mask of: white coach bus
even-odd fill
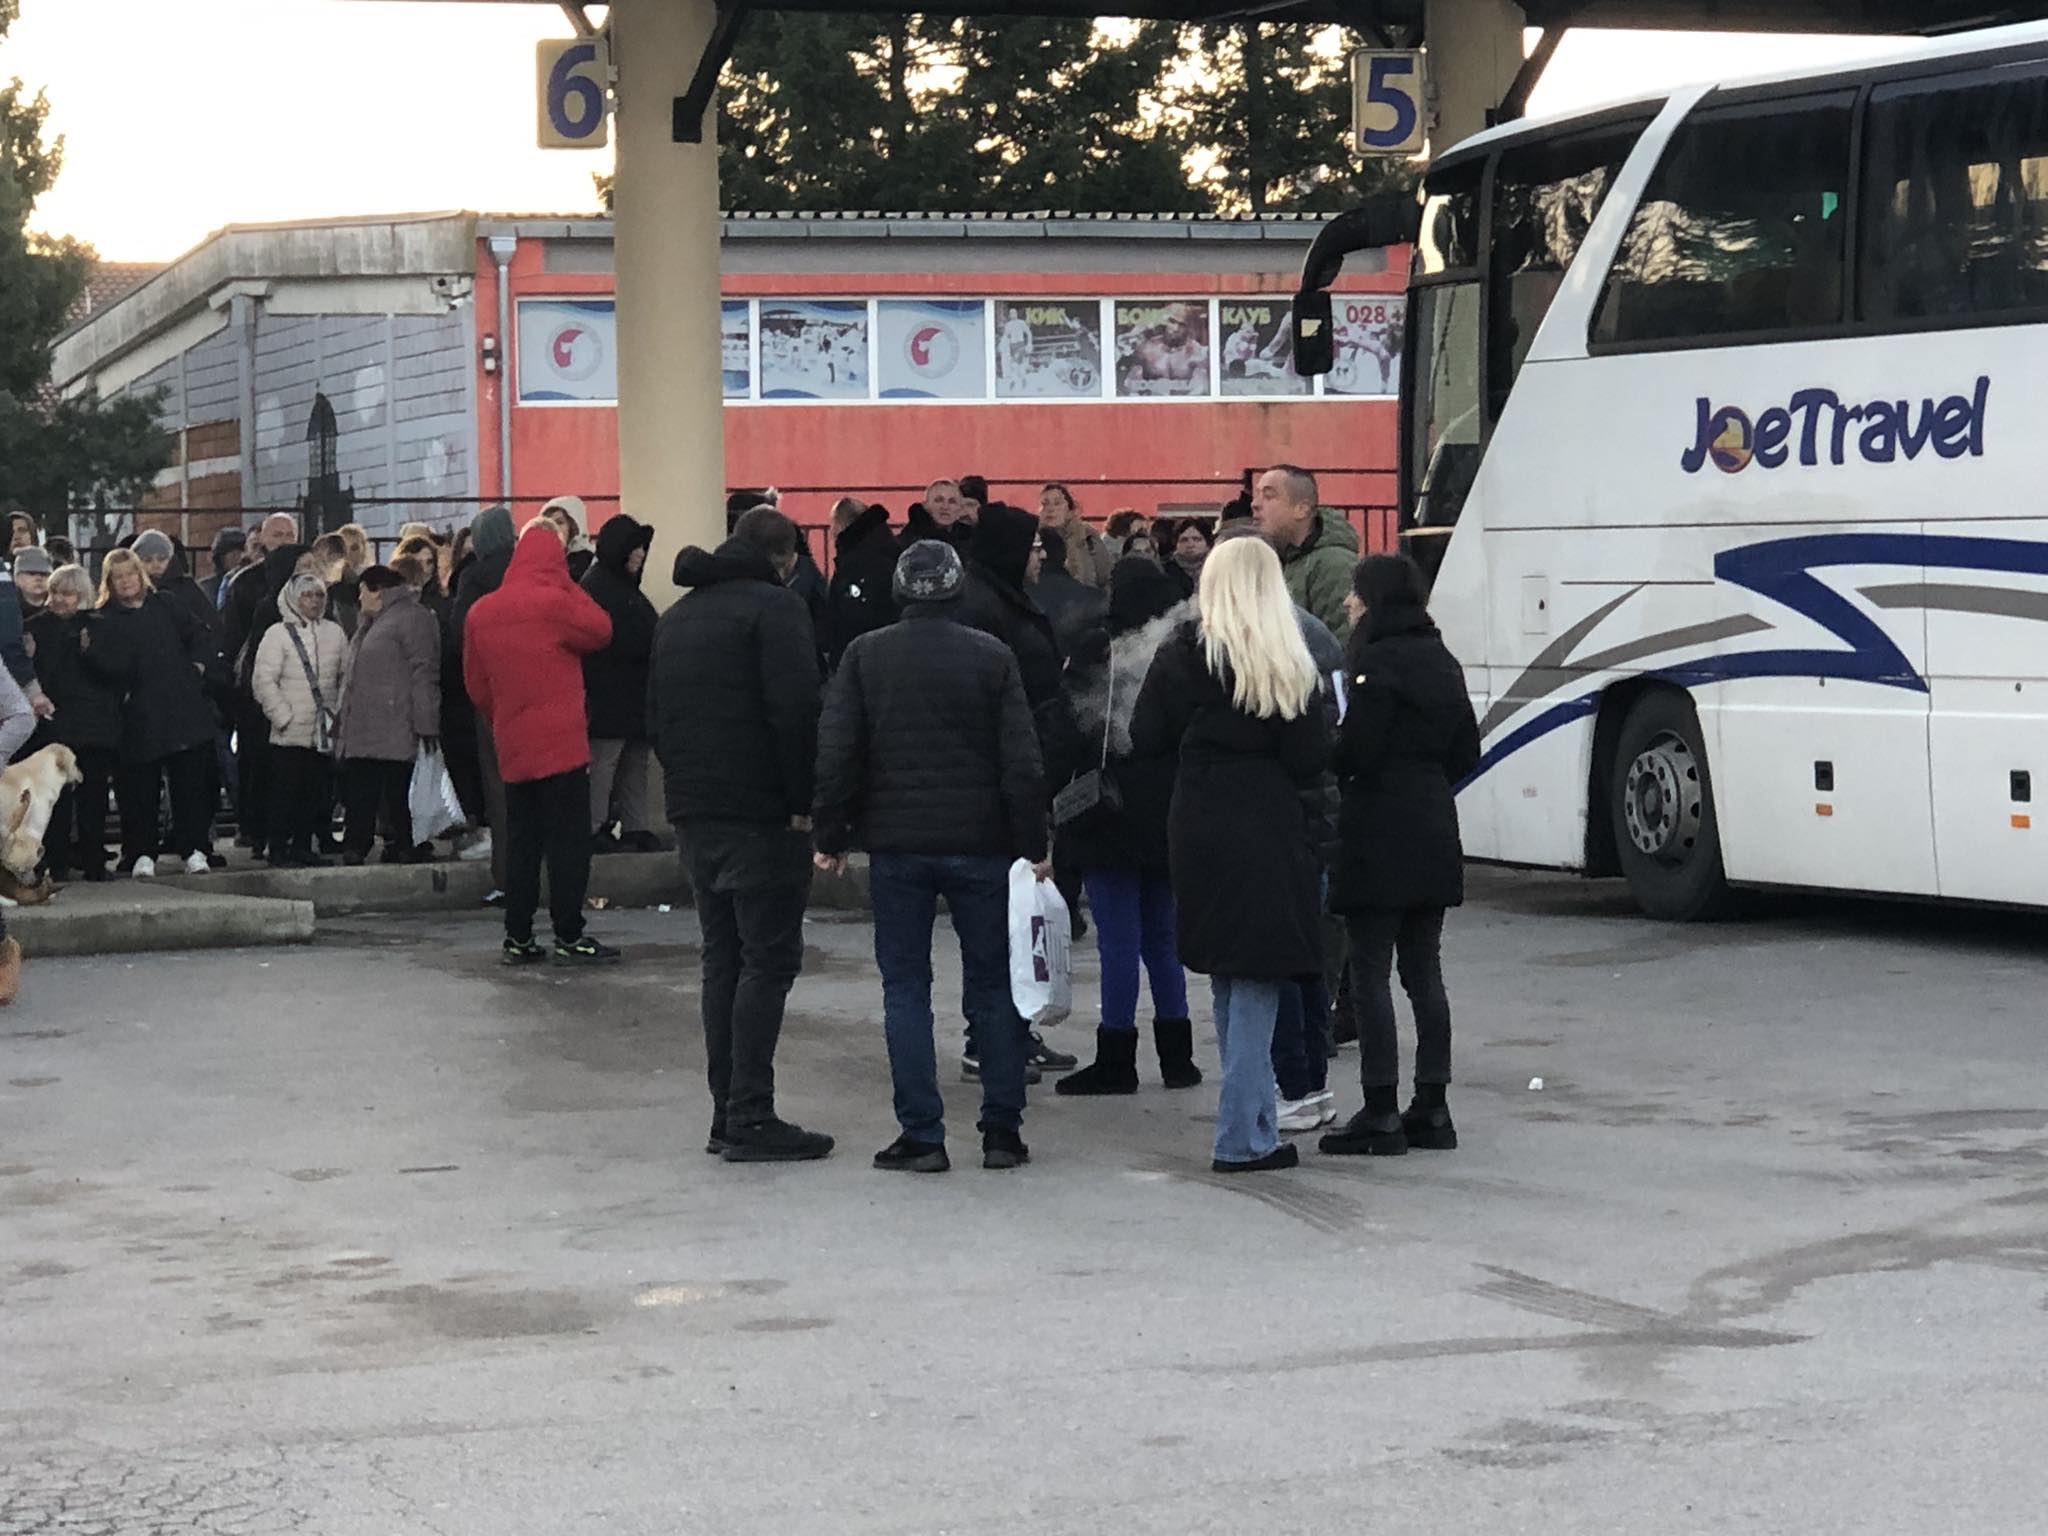
[[[2048,25],[2028,24],[1928,44],[1849,70],[1689,88],[1650,102],[1488,131],[1438,158],[1427,177],[1410,292],[1401,406],[1404,541],[1434,575],[1433,611],[1477,694],[1485,758],[1459,799],[1467,851],[1477,858],[1625,876],[1645,911],[1674,920],[1710,915],[1734,886],[1808,888],[2048,906],[2048,819],[2035,826],[2034,774],[2048,775]],[[1297,299],[1305,352],[1313,353],[1316,308],[1346,249],[1384,242],[1363,210],[1331,224]]]

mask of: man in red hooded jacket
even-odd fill
[[[620,952],[586,935],[582,910],[593,852],[589,830],[589,754],[582,660],[611,642],[611,623],[604,611],[571,580],[562,539],[550,523],[539,519],[522,533],[500,588],[476,602],[467,615],[462,639],[464,684],[491,732],[505,789],[508,833],[504,961],[518,966],[546,959],[549,951],[533,938],[541,868],[545,857],[557,964],[615,961]]]

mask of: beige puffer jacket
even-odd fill
[[[270,724],[270,740],[274,746],[312,749],[325,753],[332,750],[331,722],[322,720],[311,683],[292,638],[296,633],[330,716],[339,704],[348,639],[338,624],[326,619],[308,622],[298,610],[298,599],[305,590],[326,590],[316,576],[298,576],[288,583],[277,601],[282,622],[272,626],[263,636],[255,660],[252,679],[253,694]]]

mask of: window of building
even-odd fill
[[[1835,324],[1843,319],[1846,208],[1854,92],[1833,93],[1701,109],[1677,129],[1646,191],[1607,283],[1594,328],[1594,341],[1607,344],[1704,343],[1723,338],[1761,338]]]
[[[2048,307],[2048,67],[2032,63],[1874,89],[1867,115],[1859,300],[1862,318],[1880,323],[1940,320]]]

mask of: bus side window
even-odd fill
[[[1488,383],[1489,416],[1497,420],[1521,367],[1579,249],[1644,124],[1637,122],[1504,151],[1496,171],[1491,254],[1492,299]]]
[[[1966,318],[2048,307],[2048,71],[2038,62],[1882,86],[1871,93],[1865,132],[1867,151],[1860,258],[1859,307],[1861,318],[1880,324]]]
[[[1841,323],[1845,293],[1846,207],[1854,92],[1831,93],[1701,109],[1677,129],[1649,185],[1611,271],[1595,322],[1593,340],[1602,345],[1666,344],[1793,333]]]

